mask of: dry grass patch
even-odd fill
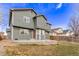
[[[6,52],[7,55],[26,55],[29,56],[29,55],[35,56],[38,55],[39,56],[39,55],[45,55],[46,56],[46,55],[53,55],[53,53],[52,53],[53,51],[55,52],[53,49],[54,49],[54,47],[52,47],[51,45],[50,46],[45,46],[45,45],[24,45],[25,46],[21,45],[21,46],[8,46]],[[52,49],[53,48],[53,49]]]
[[[72,56],[70,55],[74,56],[77,55],[78,57],[79,53],[79,44],[73,44],[69,42],[67,42],[61,41],[63,42],[59,42],[59,44],[55,45],[40,45],[32,44],[34,45],[30,44],[32,45],[28,44],[30,45],[25,44],[16,46],[10,46],[6,47],[6,55],[12,55],[10,56],[14,55],[15,57],[15,55],[24,56]]]

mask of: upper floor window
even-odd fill
[[[30,23],[30,17],[26,16],[24,16],[24,22],[29,23]]]

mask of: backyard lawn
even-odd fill
[[[9,46],[5,48],[7,48],[6,53],[6,55],[13,55],[13,56],[17,55],[21,56],[19,55],[24,56],[77,56],[75,55],[79,56],[79,43],[68,42],[64,41],[59,41],[58,44],[54,45],[39,45],[33,44],[31,45],[23,44],[16,46]]]

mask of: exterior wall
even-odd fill
[[[11,29],[9,28],[7,28],[6,31],[8,39],[11,39]]]
[[[46,30],[50,32],[51,30],[51,25],[47,24],[46,25]]]
[[[13,11],[12,13],[12,17],[13,23],[12,21],[13,25],[22,27],[29,28],[34,28],[34,23],[32,17],[36,16],[35,15],[33,11],[32,13],[31,9],[30,11]],[[23,18],[25,17],[27,17],[25,16],[29,17],[30,23],[26,23],[25,19]]]
[[[11,32],[9,30],[7,33],[8,39],[11,39]]]
[[[21,34],[21,30],[24,30],[22,28],[17,28],[13,27],[13,40],[29,40],[34,39],[33,37],[33,33],[32,35],[33,31],[34,30],[24,29],[27,30],[28,30],[29,34]],[[36,38],[35,39],[38,40],[45,40],[49,39],[49,33],[44,30],[39,29],[37,30],[36,31]],[[11,36],[10,35],[10,37],[11,37]]]
[[[46,38],[46,39],[50,39],[50,37],[49,32],[45,32]]]
[[[30,40],[32,37],[32,32],[31,34],[29,29],[16,28],[14,26],[13,31],[13,39],[16,40]],[[28,30],[28,34],[23,34],[22,35],[21,30]]]
[[[38,16],[36,20],[36,28],[38,28],[43,29],[47,31],[51,31],[51,25],[47,24],[47,22],[43,16]]]
[[[44,16],[38,16],[36,20],[36,28],[45,29],[46,29],[46,20],[42,17]]]

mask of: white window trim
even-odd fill
[[[30,17],[26,16],[22,17],[24,18],[24,22],[29,23],[30,23]]]

